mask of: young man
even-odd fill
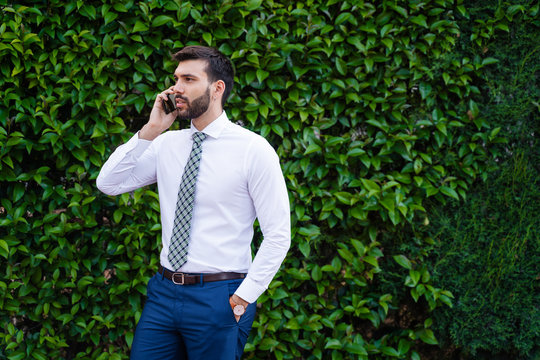
[[[117,148],[104,165],[97,179],[97,187],[106,194],[117,195],[157,182],[159,191],[162,227],[162,247],[159,272],[148,282],[148,298],[136,330],[130,359],[191,359],[233,360],[241,357],[255,314],[256,300],[267,287],[277,271],[290,246],[290,211],[287,190],[276,153],[264,138],[229,121],[223,107],[233,85],[234,72],[230,60],[216,49],[189,45],[173,56],[179,63],[174,73],[175,85],[157,95],[149,120],[128,142]],[[264,238],[252,263],[251,247],[255,217],[259,222]],[[169,114],[165,114],[162,102],[170,94],[175,94],[176,110]],[[192,120],[190,129],[165,132],[177,118],[181,121]]]

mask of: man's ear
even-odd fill
[[[219,98],[223,96],[224,94],[226,85],[225,84],[223,80],[217,80],[214,84],[214,96],[217,98]]]

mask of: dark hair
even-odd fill
[[[225,83],[225,88],[222,100],[222,105],[223,107],[232,90],[234,81],[234,70],[231,61],[223,54],[218,50],[214,48],[201,46],[187,46],[174,54],[173,59],[179,62],[190,60],[194,60],[201,59],[207,61],[206,73],[210,82],[221,80]]]

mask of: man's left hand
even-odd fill
[[[249,303],[235,294],[233,294],[230,299],[231,299],[234,304],[241,305],[246,309],[249,304]],[[236,320],[238,323],[241,317],[242,316],[239,316],[235,315]]]

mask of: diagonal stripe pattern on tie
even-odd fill
[[[174,222],[169,251],[168,258],[172,266],[172,270],[176,271],[186,262],[189,242],[194,199],[196,185],[196,181],[200,163],[202,150],[202,141],[208,136],[200,131],[193,134],[193,146],[187,164],[186,164],[179,189]]]

